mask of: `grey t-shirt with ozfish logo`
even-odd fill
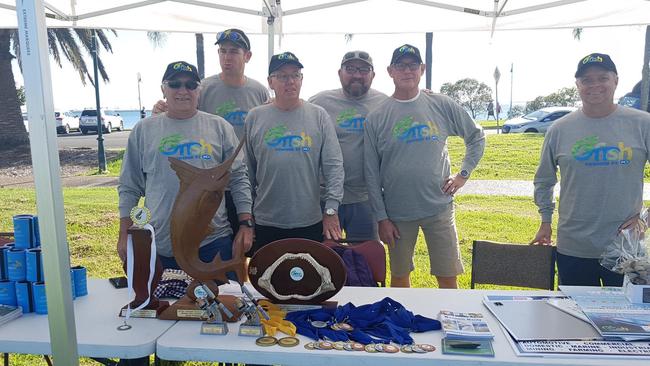
[[[391,97],[367,116],[364,141],[365,176],[368,186],[370,204],[378,222],[388,218],[393,221],[412,221],[436,215],[446,209],[452,200],[452,196],[443,193],[442,186],[451,173],[450,164],[446,142],[449,136],[461,136],[464,140],[466,148],[462,168],[470,172],[476,167],[484,152],[485,140],[482,128],[474,123],[465,110],[450,98],[444,95],[421,92],[411,100],[399,100]]]
[[[342,89],[335,89],[321,92],[311,97],[309,101],[322,107],[326,110],[335,126],[336,132],[341,148],[344,164],[345,176],[343,204],[362,202],[368,200],[368,194],[363,169],[363,140],[364,128],[367,114],[389,98],[384,93],[371,89],[359,98],[347,97]]]
[[[282,111],[272,104],[263,105],[250,110],[245,123],[246,154],[251,185],[255,193],[254,214],[256,222],[263,225],[286,229],[310,226],[322,221],[322,213],[320,203],[320,177],[322,173],[326,186],[324,198],[326,207],[337,209],[342,199],[344,174],[341,151],[333,125],[324,109],[311,103],[302,101],[300,106],[290,111]]]
[[[229,86],[222,81],[219,74],[204,79],[201,84],[201,89],[198,109],[202,111],[220,116],[227,120],[233,127],[239,140],[243,139],[244,123],[247,112],[254,107],[261,105],[269,100],[269,94],[267,88],[257,81],[246,77],[245,85],[238,87]]]
[[[171,213],[180,185],[176,172],[171,169],[168,157],[177,158],[194,166],[206,169],[216,167],[233,154],[239,142],[232,128],[223,118],[198,111],[193,117],[183,120],[170,119],[163,113],[139,121],[134,127],[129,137],[118,185],[120,217],[129,217],[131,208],[137,205],[140,198],[144,197],[144,204],[151,211],[152,217],[150,223],[155,228],[157,253],[164,256],[173,256],[170,235]],[[238,213],[251,213],[252,202],[250,185],[241,151],[232,166],[229,185]],[[232,231],[227,219],[223,200],[212,221],[213,228],[200,245],[205,245],[217,238],[231,235]]]

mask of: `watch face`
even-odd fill
[[[244,226],[251,227],[251,229],[254,225],[253,221],[250,219],[246,220],[243,220],[238,223],[242,226]]]
[[[329,209],[326,209],[325,213],[327,214],[325,215],[331,216],[335,215],[337,212],[337,211],[331,208],[327,208]]]
[[[469,177],[469,172],[466,170],[461,170],[460,173],[461,176],[465,178]]]

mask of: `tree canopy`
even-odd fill
[[[471,78],[466,78],[457,81],[453,84],[449,83],[444,83],[441,87],[440,92],[452,98],[468,111],[473,119],[479,114],[487,111],[487,105],[492,99],[492,89],[486,84]]]
[[[524,112],[529,113],[544,107],[559,106],[576,106],[580,98],[576,87],[565,87],[546,96],[537,96],[534,100],[527,102]]]

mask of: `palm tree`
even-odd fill
[[[12,60],[17,57],[20,61],[20,50],[18,33],[17,29],[0,29],[0,112],[0,149],[8,149],[24,147],[30,142],[23,121],[12,68]],[[92,50],[92,29],[74,29],[59,28],[47,30],[49,51],[58,66],[62,67],[62,55],[68,60],[79,74],[82,84],[86,85],[87,80],[94,85],[94,81],[84,60],[83,49],[89,55]],[[96,30],[99,42],[104,49],[112,53],[112,47],[104,30]],[[98,57],[98,68],[103,81],[108,83],[109,79],[100,57]],[[117,35],[115,31],[111,30],[112,34]]]

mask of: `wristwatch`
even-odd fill
[[[459,173],[461,177],[466,178],[464,179],[468,179],[470,174],[468,170],[462,169]]]
[[[332,208],[328,208],[325,210],[325,214],[328,216],[333,216],[337,214],[337,210],[336,210]]]
[[[254,226],[254,223],[252,219],[247,219],[239,221],[239,225],[241,226],[245,226],[251,228],[255,227]]]

